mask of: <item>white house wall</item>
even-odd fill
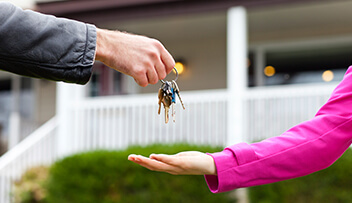
[[[25,9],[33,9],[35,5],[35,0],[4,0],[12,3],[15,5]]]
[[[36,3],[44,2],[57,1],[63,1],[61,0],[3,0],[5,1],[13,3],[15,5],[20,7],[24,9],[35,9]]]
[[[36,99],[35,108],[35,119],[38,124],[43,124],[55,115],[56,101],[56,83],[51,81],[37,80],[36,79],[34,83],[35,91],[35,101]]]
[[[329,37],[337,37],[341,35],[351,35],[352,31],[352,13],[350,12],[352,8],[352,0],[345,0],[343,1],[331,1],[322,3],[318,1],[314,2],[297,4],[289,6],[277,6],[248,10],[248,17],[249,39],[250,43],[259,43],[275,41],[289,41],[314,38]]]

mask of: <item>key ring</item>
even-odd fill
[[[174,69],[176,73],[176,78],[173,80],[176,82],[178,78],[178,72],[176,68],[174,66],[173,70]],[[165,81],[164,80],[160,80],[162,84],[165,84]]]

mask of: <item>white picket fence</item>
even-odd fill
[[[65,122],[70,130],[70,140],[66,144],[70,154],[85,151],[97,149],[123,149],[131,145],[148,145],[154,143],[168,143],[185,142],[193,144],[220,146],[225,146],[229,136],[240,136],[227,132],[228,118],[228,114],[239,114],[245,120],[242,141],[251,142],[278,135],[294,125],[312,117],[321,105],[325,103],[336,84],[324,85],[316,85],[269,87],[248,89],[243,98],[244,108],[242,112],[228,112],[229,98],[226,90],[201,91],[193,92],[182,92],[182,97],[186,106],[186,110],[182,109],[179,103],[177,104],[176,117],[176,123],[172,122],[171,115],[169,124],[164,124],[164,111],[159,116],[156,94],[148,95],[126,96],[95,98],[89,98],[67,107],[69,114],[68,122]],[[7,203],[11,202],[12,183],[27,169],[37,165],[50,164],[58,158],[57,130],[61,125],[53,118],[14,148],[0,158],[0,203]]]

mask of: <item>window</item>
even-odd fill
[[[265,50],[264,55],[264,64],[261,64],[262,68],[261,73],[256,73],[262,75],[264,83],[263,85],[282,85],[289,84],[312,83],[321,83],[325,82],[338,81],[342,80],[344,74],[347,68],[351,65],[352,53],[352,46],[329,46],[331,47],[320,48],[309,47],[281,50]],[[249,67],[249,86],[255,86],[254,68],[252,64]],[[255,54],[250,53],[248,58],[252,61],[256,61]]]
[[[0,80],[0,92],[5,91],[10,91],[11,89],[11,79],[2,79],[4,80]]]
[[[123,88],[123,76],[120,72],[113,70],[110,68],[101,63],[96,63],[93,67],[93,72],[92,77],[90,81],[90,88],[89,95],[93,97],[99,96],[103,96],[116,95],[125,94],[125,92]]]

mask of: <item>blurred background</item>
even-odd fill
[[[14,177],[33,165],[51,163],[59,157],[75,153],[97,149],[124,149],[132,145],[144,146],[156,143],[168,144],[181,142],[190,144],[218,146],[222,147],[239,142],[252,142],[279,135],[292,126],[313,117],[316,111],[325,103],[351,63],[352,43],[352,0],[219,0],[215,1],[169,0],[69,0],[62,1],[35,0],[12,0],[11,2],[25,9],[30,9],[43,13],[90,23],[102,28],[124,31],[156,38],[163,43],[176,60],[179,73],[178,84],[186,107],[184,111],[177,101],[176,122],[164,123],[164,112],[157,114],[157,92],[161,84],[151,85],[144,88],[138,86],[130,77],[114,71],[96,61],[93,76],[87,85],[81,86],[21,77],[0,71],[0,153],[10,150],[8,154],[0,159],[0,171],[10,171]],[[166,79],[173,79],[174,75],[172,72]]]

